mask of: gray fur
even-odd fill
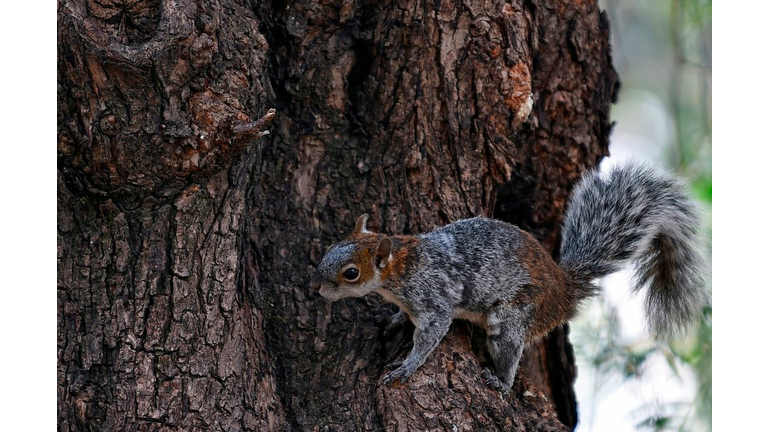
[[[492,308],[487,315],[487,343],[488,351],[494,363],[496,373],[491,373],[488,369],[484,370],[483,376],[488,384],[500,391],[507,392],[511,388],[525,345],[527,327],[526,323],[530,320],[533,305],[527,305],[523,307],[511,307],[505,304],[501,304]]]
[[[347,297],[361,297],[374,291],[381,286],[380,271],[374,267],[374,277],[365,283],[342,283],[338,285],[332,281],[336,281],[336,275],[346,266],[352,263],[354,253],[356,245],[349,241],[345,241],[330,247],[317,269],[317,274],[322,281],[320,284],[320,294],[332,301]]]
[[[685,186],[680,180],[643,165],[629,164],[602,175],[596,171],[587,174],[573,192],[565,218],[562,241],[560,265],[582,283],[613,273],[627,263],[635,264],[635,291],[645,287],[647,291],[645,306],[650,328],[656,336],[665,337],[682,332],[696,320],[707,300],[704,289],[705,264],[697,249],[699,219],[696,205],[689,197]]]
[[[334,280],[336,275],[341,269],[344,266],[352,260],[355,246],[350,242],[344,242],[331,246],[324,257],[317,270],[325,279]]]
[[[528,274],[513,252],[521,245],[523,233],[516,226],[497,220],[480,217],[458,221],[429,233],[420,235],[421,244],[419,269],[411,274],[405,284],[404,295],[412,299],[423,297],[429,298],[431,293],[436,291],[449,301],[452,307],[470,311],[486,313],[494,303],[510,301],[518,289],[529,281]]]

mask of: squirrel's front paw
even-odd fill
[[[403,384],[415,371],[408,367],[403,365],[403,362],[395,362],[387,366],[397,366],[396,369],[386,374],[382,380],[385,385],[389,385],[399,380]]]
[[[485,381],[488,386],[502,393],[507,393],[511,387],[510,385],[507,385],[500,379],[488,368],[484,368],[481,374],[482,377]]]
[[[403,364],[404,360],[400,360],[398,361],[394,361],[384,366],[385,369],[396,369],[400,367]]]
[[[383,336],[386,337],[390,335],[392,331],[403,325],[409,320],[403,311],[400,311],[395,314],[386,318],[387,324],[383,331]]]

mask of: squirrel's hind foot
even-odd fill
[[[504,394],[508,393],[511,388],[511,385],[506,384],[499,378],[488,368],[484,368],[481,375],[484,380],[489,387],[500,392]]]

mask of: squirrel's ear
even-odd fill
[[[386,265],[390,257],[392,243],[390,239],[385,237],[379,241],[377,246],[374,260],[376,265],[379,269],[383,269]]]
[[[369,233],[369,232],[366,226],[369,216],[368,214],[363,214],[357,219],[355,227],[353,232],[352,235],[354,235],[362,233]]]

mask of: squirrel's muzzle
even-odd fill
[[[318,290],[321,288],[321,285],[324,279],[323,278],[319,272],[315,271],[312,276],[309,284],[311,289]]]

